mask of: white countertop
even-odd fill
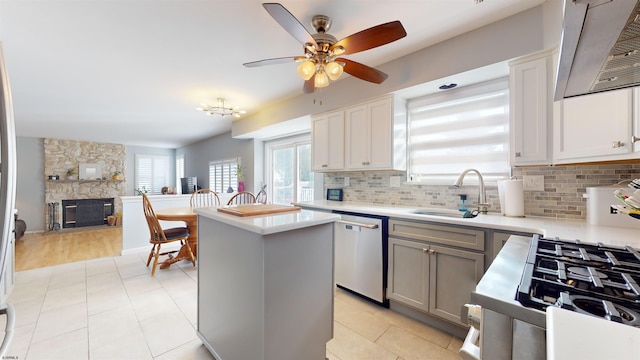
[[[193,210],[199,215],[217,221],[244,229],[258,234],[265,235],[294,230],[312,226],[330,223],[340,219],[339,215],[323,212],[304,210],[264,215],[242,217],[218,212],[214,206],[210,208],[200,208]]]
[[[600,242],[608,244],[621,246],[625,245],[640,248],[640,241],[639,230],[625,228],[590,225],[584,220],[571,220],[540,217],[524,217],[520,218],[503,216],[495,213],[481,214],[474,218],[451,218],[447,217],[415,214],[411,213],[417,207],[407,207],[387,205],[380,205],[365,203],[317,200],[313,201],[294,203],[298,206],[328,211],[333,210],[380,215],[396,218],[436,222],[447,224],[477,227],[514,232],[535,233],[541,234],[547,237],[556,237],[566,240],[573,240],[578,239],[584,242],[596,243]]]
[[[555,307],[548,307],[546,312],[547,322],[547,360],[590,359],[608,359],[625,360],[638,359],[640,355],[640,329],[595,317]]]

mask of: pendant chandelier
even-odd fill
[[[239,118],[241,114],[245,114],[245,111],[240,110],[236,107],[229,107],[225,106],[225,98],[218,98],[215,106],[205,104],[201,104],[202,107],[196,108],[196,110],[203,111],[209,115],[220,115],[221,117],[230,116],[234,117]]]

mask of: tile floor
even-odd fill
[[[8,301],[14,305],[17,313],[14,340],[4,359],[52,360],[59,359],[213,359],[196,335],[196,293],[197,271],[189,262],[182,262],[166,270],[158,270],[155,277],[151,277],[149,269],[145,266],[146,254],[133,254],[77,262],[49,267],[17,272],[15,288]],[[431,359],[459,359],[457,352],[463,341],[389,310],[379,307],[339,290],[336,294],[334,338],[327,345],[327,357],[331,360],[391,359],[396,360]]]

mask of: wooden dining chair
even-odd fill
[[[199,189],[193,193],[190,199],[190,207],[208,207],[217,206],[221,205],[219,197],[217,193],[209,189]]]
[[[230,199],[227,203],[227,205],[235,205],[252,204],[256,202],[256,197],[253,193],[249,192],[239,192],[230,198]]]
[[[174,242],[180,242],[182,246],[186,246],[189,258],[195,267],[195,258],[187,240],[189,233],[187,227],[176,227],[167,229],[163,229],[160,225],[159,221],[153,209],[150,201],[146,194],[143,193],[143,209],[150,233],[150,243],[153,245],[151,251],[148,257],[147,268],[154,257],[154,262],[152,267],[151,276],[154,276],[158,263],[159,255],[167,255],[171,258],[173,253],[178,252],[178,250],[174,250],[165,252],[161,252],[161,245],[168,244]]]
[[[265,204],[267,203],[267,194],[265,190],[263,188],[256,196],[256,203],[260,203]]]

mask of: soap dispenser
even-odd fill
[[[469,210],[465,207],[465,202],[467,198],[467,195],[465,194],[460,194],[459,196],[461,200],[461,206],[458,211],[465,212]]]

